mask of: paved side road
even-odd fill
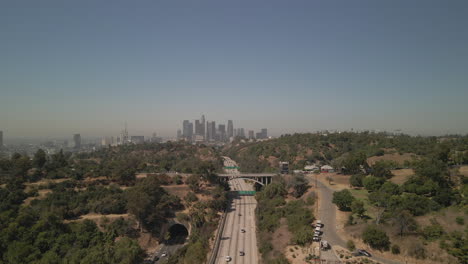
[[[337,233],[336,212],[335,206],[332,202],[333,194],[334,190],[331,189],[327,186],[319,181],[317,181],[318,186],[318,190],[321,196],[319,200],[320,205],[319,216],[321,220],[324,225],[323,232],[323,239],[328,241],[332,247],[336,244],[346,249],[346,243]],[[396,261],[373,256],[371,259],[381,262],[385,264],[401,264],[400,262]],[[331,254],[327,253],[326,256],[331,260],[338,260],[335,254]]]

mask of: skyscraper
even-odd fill
[[[248,138],[250,139],[254,139],[254,131],[253,130],[249,130],[248,133]]]
[[[220,124],[218,125],[219,139],[221,141],[225,141],[226,139],[226,126],[224,124]]]
[[[234,136],[234,131],[233,122],[232,120],[228,120],[227,131],[227,137],[230,138]]]
[[[216,125],[215,121],[209,122],[211,121],[207,121],[207,127],[206,125],[207,131],[207,136],[206,140],[209,141],[214,141],[216,138]]]
[[[180,140],[182,136],[182,132],[179,128],[177,131],[177,140]]]
[[[127,123],[125,123],[125,127],[123,131],[121,133],[120,140],[120,144],[124,144],[128,143],[129,140],[128,135],[127,127]]]
[[[0,131],[0,149],[3,148],[3,131]]]
[[[81,138],[80,134],[74,134],[73,138],[74,142],[74,148],[76,149],[80,149],[81,147]]]
[[[242,138],[245,138],[245,133],[244,128],[240,128],[239,136]]]
[[[192,141],[193,137],[193,123],[191,122],[189,122],[188,129],[188,134],[187,139],[190,141]]]
[[[182,132],[183,136],[186,140],[192,140],[193,134],[193,123],[192,123],[188,120],[184,120],[183,123],[183,128]]]
[[[268,138],[267,130],[268,129],[264,128],[262,129],[261,130],[262,136],[264,139]]]
[[[201,135],[201,127],[200,120],[195,120],[195,135]]]
[[[205,121],[205,117],[203,114],[200,121],[200,136],[201,134],[204,138],[206,136],[206,132],[205,127],[206,123]]]

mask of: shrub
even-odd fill
[[[464,225],[464,218],[459,216],[460,217],[456,217],[456,223],[460,225]]]
[[[348,240],[347,243],[347,247],[350,251],[354,251],[355,249],[355,245],[353,241],[352,240]]]
[[[400,254],[400,247],[397,245],[392,245],[391,250],[392,254]]]
[[[388,250],[390,243],[389,237],[387,235],[384,231],[379,229],[375,226],[367,226],[362,235],[363,239],[363,241],[371,246],[372,248],[382,250]]]
[[[409,255],[418,259],[425,259],[426,257],[426,251],[423,245],[419,242],[415,243],[413,243],[409,245],[408,251]]]
[[[425,239],[429,241],[433,241],[438,239],[443,235],[444,231],[441,225],[437,223],[433,223],[432,225],[424,227],[423,231],[422,229],[422,234]]]

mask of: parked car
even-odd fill
[[[327,241],[323,240],[322,242],[321,240],[321,248],[322,250],[326,250],[330,248],[330,246]]]
[[[358,253],[361,255],[369,257],[373,256],[370,254],[370,253],[363,249],[358,249]]]
[[[313,239],[313,241],[318,242],[322,239],[318,236],[314,236]]]

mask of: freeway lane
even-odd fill
[[[256,235],[255,215],[256,201],[254,197],[250,196],[235,196],[231,202],[226,215],[226,222],[221,237],[220,245],[215,263],[227,263],[226,258],[228,255],[233,259],[228,263],[241,264],[258,264],[258,253]],[[253,190],[252,186],[248,184],[242,179],[234,179],[229,182],[231,190]],[[237,166],[234,161],[230,160],[229,158],[225,158],[225,166]],[[233,175],[238,173],[237,169],[231,169],[227,172]],[[244,256],[239,255],[241,251],[245,252]],[[241,228],[246,231],[242,233]]]

